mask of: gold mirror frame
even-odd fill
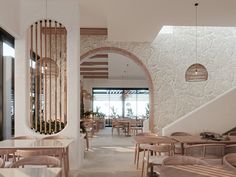
[[[30,118],[29,125],[30,123],[30,128],[36,132],[43,134],[54,134],[59,132],[66,126],[67,122],[67,61],[67,33],[66,29],[62,24],[52,20],[45,19],[34,23],[28,30],[28,54],[29,58],[30,78]]]

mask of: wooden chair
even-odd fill
[[[57,158],[50,156],[33,156],[31,157],[27,157],[17,161],[10,165],[10,168],[19,168],[21,166],[24,168],[25,165],[46,165],[48,167],[60,167],[60,162]]]
[[[236,136],[236,131],[233,131],[228,134],[230,136]]]
[[[5,166],[5,160],[1,158],[0,159],[0,168],[4,168]]]
[[[142,133],[136,134],[135,139],[136,143],[135,141],[135,149],[134,160],[134,164],[136,164],[138,170],[139,162],[140,152],[145,151],[143,150],[147,148],[145,147],[151,143],[153,142],[147,137],[150,136],[157,136],[157,134],[155,134],[148,132],[144,132]]]
[[[225,148],[225,154],[234,153],[236,153],[236,144],[232,144],[230,145],[226,145]]]
[[[143,160],[141,176],[143,177],[145,174],[145,177],[147,177],[149,168],[153,168],[153,166],[157,166],[162,165],[163,161],[163,160],[172,155],[173,155],[173,146],[170,144],[156,144],[154,145],[149,145],[146,150],[145,148],[144,155],[144,156]],[[147,149],[147,156],[145,156],[145,153]],[[145,169],[145,165],[146,163],[146,167]],[[151,172],[153,172],[152,170]]]
[[[198,157],[202,159],[208,160],[213,159],[220,159],[222,164],[223,162],[223,157],[225,153],[225,145],[223,144],[198,144],[194,145],[190,145],[186,147],[185,148],[185,155],[189,156]]]
[[[207,165],[209,164],[205,161],[198,158],[193,157],[189,156],[173,156],[169,157],[165,159],[164,159],[162,164],[165,165]]]
[[[177,154],[181,154],[182,152],[181,144],[179,143],[175,143],[175,147],[174,150],[175,148],[174,153]],[[174,132],[169,136],[190,136],[192,135],[186,132]]]
[[[117,120],[113,119],[112,122],[112,131],[111,129],[112,133],[112,137],[113,135],[113,134],[114,129],[118,129],[117,130],[118,135],[120,135],[120,129],[124,130],[124,128],[125,128],[123,123],[122,123]]]
[[[232,154],[228,154],[223,157],[223,164],[225,168],[230,170],[236,172],[236,153],[230,153]]]
[[[141,119],[137,119],[139,120],[132,120],[131,123],[131,131],[133,134],[134,135],[138,134],[139,132],[142,133],[143,131],[143,121],[145,120]]]

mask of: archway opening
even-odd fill
[[[148,88],[149,92],[149,129],[152,133],[154,130],[154,95],[153,84],[150,73],[146,67],[143,63],[137,56],[130,52],[126,50],[120,48],[114,47],[100,47],[102,48],[97,48],[89,51],[81,55],[80,60],[81,65],[89,65],[89,66],[98,64],[99,65],[108,64],[108,62],[106,61],[100,61],[102,60],[98,61],[101,62],[100,64],[96,61],[90,61],[93,59],[99,59],[108,57],[109,54],[117,54],[129,59],[139,67],[142,71],[144,73]],[[92,77],[90,78],[95,78],[100,79],[109,78],[109,72],[104,72],[101,76],[99,72],[94,72],[93,77],[91,76],[87,76],[87,78]],[[121,76],[125,77],[125,68],[120,71]],[[81,69],[81,74],[86,74],[85,70],[94,70],[88,67],[88,69],[83,69],[83,72]],[[87,94],[87,97],[90,97],[92,95]],[[86,61],[91,60],[88,62]],[[100,70],[102,69],[97,69]],[[110,69],[105,69],[108,70]]]

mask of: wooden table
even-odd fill
[[[176,140],[176,141],[181,143],[182,154],[184,154],[184,144],[212,144],[210,143],[218,144],[216,143],[221,144],[236,144],[236,136],[229,136],[230,140],[217,141],[215,140],[208,139],[204,139],[200,136],[171,136],[172,139]]]
[[[120,123],[118,124],[124,126],[124,128],[127,128],[127,134],[125,135],[130,136],[131,134],[130,135],[131,125],[131,120],[117,120],[117,123]]]
[[[61,168],[0,168],[0,177],[59,177],[61,172]]]
[[[161,177],[236,177],[236,173],[223,168],[223,166],[213,166],[195,165],[177,165],[173,166],[164,166],[158,167],[158,172],[159,172]]]
[[[64,168],[66,176],[68,176],[69,170],[69,145],[74,141],[71,139],[10,139],[8,140],[0,141],[0,150],[24,150],[61,150],[63,154],[62,155],[63,160],[64,164]]]

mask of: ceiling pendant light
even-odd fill
[[[197,12],[198,3],[195,3],[196,11],[196,56],[195,60],[196,58],[196,63],[191,65],[187,70],[185,74],[185,78],[187,82],[195,82],[206,81],[208,78],[208,74],[207,70],[205,66],[197,62],[198,54],[198,50],[197,50],[198,45],[197,36],[197,28],[198,26],[197,21],[198,13],[197,15],[198,10]]]

